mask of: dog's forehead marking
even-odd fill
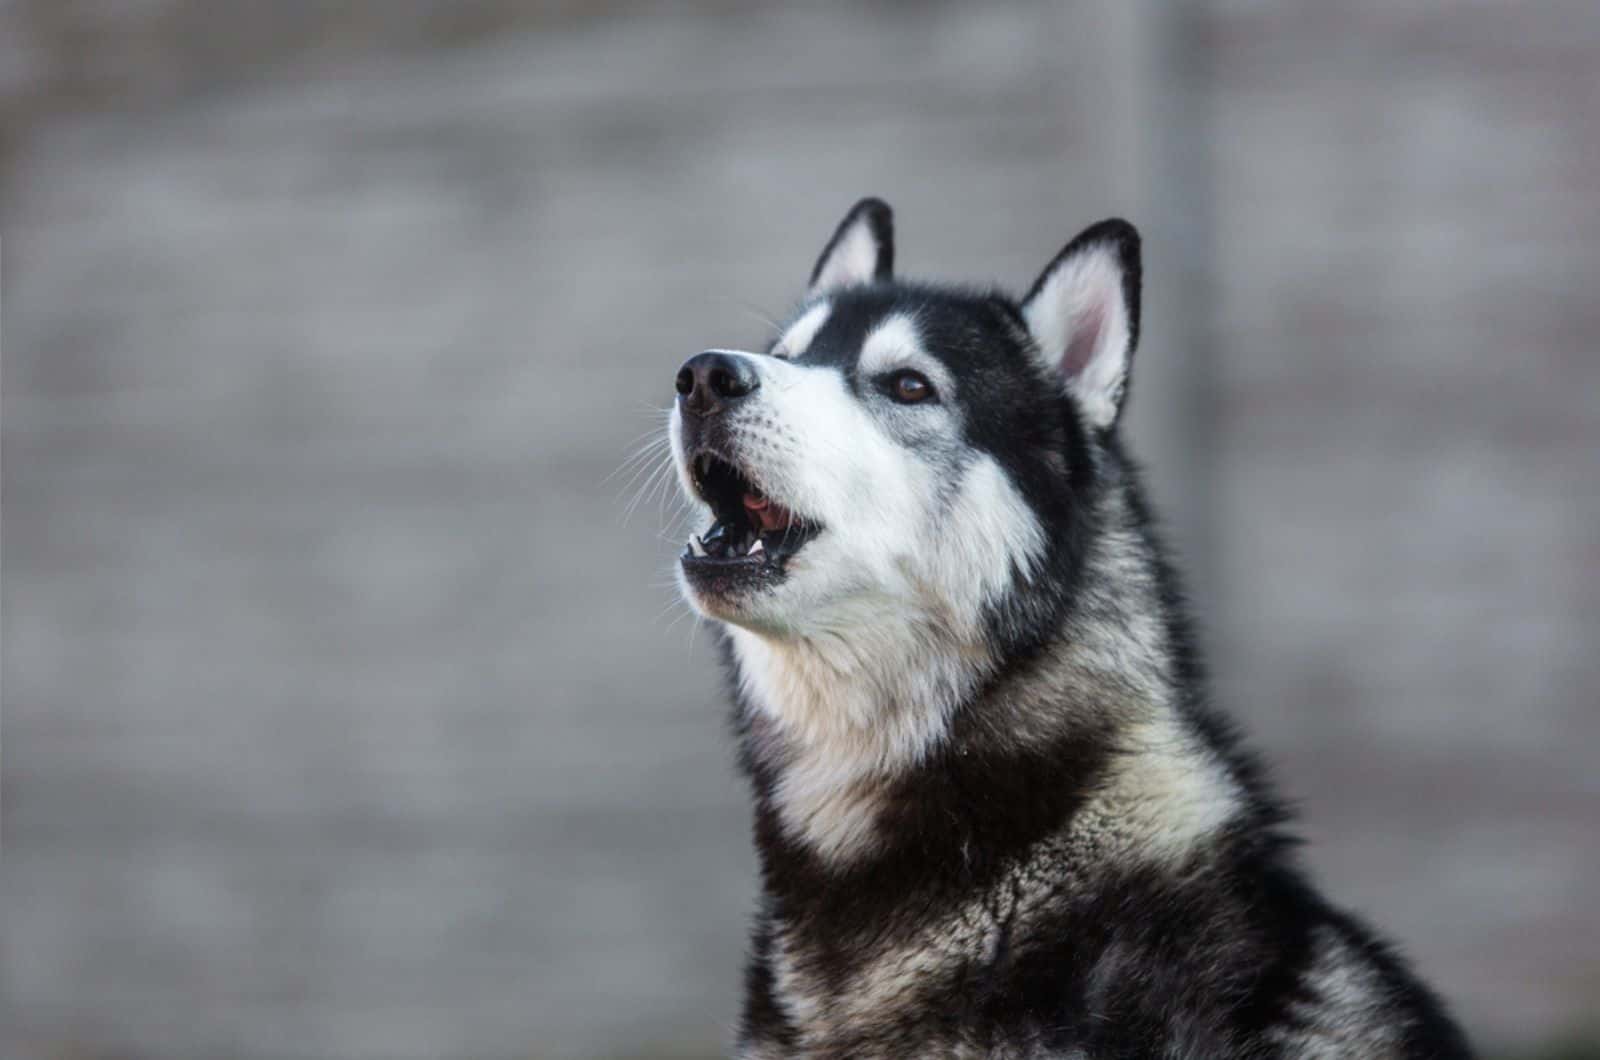
[[[913,368],[928,376],[938,390],[947,391],[951,383],[950,375],[944,364],[926,348],[921,331],[914,316],[910,312],[896,311],[887,316],[874,326],[863,341],[857,365],[857,372],[861,377],[868,378],[898,368]]]
[[[857,369],[865,376],[912,361],[922,353],[921,340],[915,321],[907,312],[896,312],[886,317],[873,328],[862,344]]]
[[[773,348],[773,355],[784,358],[795,358],[805,354],[819,331],[827,321],[832,311],[832,301],[824,300],[808,308],[784,333]]]
[[[906,311],[908,307],[897,305],[894,293],[865,289],[850,289],[834,295],[827,303],[827,313],[817,315],[815,326],[809,326],[797,337],[806,339],[804,360],[814,366],[831,368],[851,377],[856,373],[861,350],[867,336],[889,317]],[[790,347],[790,338],[787,332],[778,345],[786,347],[789,358],[800,357],[800,352]],[[790,328],[789,332],[798,332],[812,312],[808,309]]]

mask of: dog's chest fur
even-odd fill
[[[1213,877],[1217,859],[1205,844],[1227,826],[1227,809],[1214,810],[1190,835],[1153,829],[1156,816],[1181,818],[1199,787],[1218,785],[1209,794],[1220,808],[1240,805],[1199,756],[1181,769],[1175,759],[1193,750],[1150,735],[1147,749],[1096,761],[1084,774],[1094,793],[1074,803],[1061,827],[1032,838],[1001,833],[994,844],[981,843],[984,822],[948,820],[948,834],[918,834],[921,828],[938,829],[941,806],[933,814],[902,813],[888,827],[901,833],[883,839],[885,854],[877,863],[824,866],[768,829],[762,829],[771,876],[751,973],[752,1011],[768,1010],[768,1047],[782,1047],[776,1055],[860,1056],[955,1055],[1055,1055],[1082,1035],[1076,1024],[1103,1018],[1124,1002],[1122,972],[1130,952],[1158,947],[1145,932],[1175,901],[1186,873],[1197,879]],[[941,870],[912,875],[921,848],[942,850]],[[1122,917],[1136,928],[1129,934],[1107,929]],[[884,796],[887,803],[926,792]],[[1149,917],[1140,925],[1136,909],[1142,905]]]
[[[1326,916],[1292,876],[1262,873],[1249,852],[1197,849],[1176,863],[1154,850],[1148,860],[1130,856],[1122,837],[1109,840],[1086,814],[1082,823],[1041,844],[1033,855],[966,892],[911,887],[899,904],[883,904],[868,917],[828,916],[849,899],[836,895],[795,910],[781,901],[764,908],[748,982],[744,1057],[835,1057],[1410,1056],[1419,1024],[1407,983],[1357,926]]]
[[[787,739],[779,717],[744,697],[740,716],[746,768],[753,782],[765,890],[753,941],[740,1055],[756,1057],[984,1056],[1009,1057],[1411,1056],[1455,1053],[1460,1041],[1423,987],[1361,927],[1326,906],[1290,862],[1275,805],[1261,792],[1251,765],[1183,694],[1170,630],[1135,619],[1155,587],[1124,578],[1122,593],[1082,596],[1095,617],[1064,621],[1060,638],[990,682],[981,696],[954,714],[916,764],[885,778],[866,766],[878,757],[847,741],[824,742],[813,762]],[[1085,562],[1099,572],[1124,561],[1119,549],[1104,548]],[[848,748],[865,756],[846,769],[837,764]]]

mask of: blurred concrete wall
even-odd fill
[[[906,271],[1022,285],[1082,223],[1122,211],[1147,230],[1151,323],[1139,363],[1133,424],[1206,605],[1220,684],[1304,805],[1316,865],[1341,897],[1380,919],[1491,1039],[1529,1042],[1595,1011],[1600,933],[1581,898],[1600,866],[1600,788],[1582,759],[1596,733],[1596,317],[1588,295],[1596,257],[1594,21],[1583,8],[1357,6],[1123,4],[643,9],[423,3],[230,5],[5,5],[4,378],[3,1050],[13,1056],[589,1056],[716,1049],[732,1017],[753,866],[708,651],[665,587],[672,535],[657,492],[625,521],[628,475],[606,479],[656,419],[677,361],[710,342],[754,342],[785,308],[840,210],[868,191],[896,204]]]
[[[1394,928],[1418,960],[1490,1040],[1524,1040],[1600,1020],[1600,918],[1593,910],[1600,870],[1600,653],[1600,110],[1600,9],[1591,3],[1443,5],[1378,1],[1329,5],[1221,4],[1210,19],[1215,200],[1216,454],[1220,688],[1272,750],[1283,785],[1303,802],[1310,858],[1338,895]]]

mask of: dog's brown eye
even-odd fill
[[[906,404],[919,403],[930,399],[933,395],[932,386],[925,377],[915,371],[900,371],[889,378],[889,392],[895,401]]]

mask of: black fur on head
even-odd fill
[[[1030,591],[1007,593],[990,607],[989,627],[998,653],[1006,657],[1034,650],[1056,626],[1071,592],[1099,478],[1121,462],[1105,458],[1127,390],[1129,369],[1139,333],[1141,265],[1139,232],[1117,217],[1088,226],[1051,259],[1020,301],[998,289],[982,290],[893,280],[894,239],[892,210],[880,198],[868,197],[854,205],[835,229],[812,269],[808,296],[795,317],[825,299],[829,316],[804,349],[804,364],[835,367],[858,395],[870,391],[873,380],[861,378],[856,359],[873,328],[899,313],[914,319],[924,350],[947,367],[956,387],[941,398],[959,408],[962,452],[990,454],[999,462],[1048,533],[1047,552],[1035,577],[1014,572],[1019,587],[1025,580]],[[1115,410],[1108,420],[1099,413],[1108,404]],[[931,438],[919,441],[929,450],[939,443]]]

